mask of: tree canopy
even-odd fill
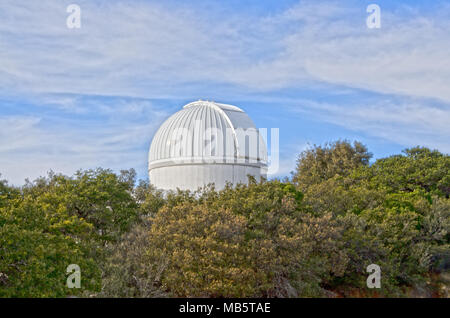
[[[5,180],[0,180],[0,297],[66,297],[71,295],[95,297],[252,297],[429,296],[448,297],[450,258],[450,157],[435,150],[419,147],[407,149],[401,154],[370,161],[372,156],[360,142],[337,141],[320,146],[314,146],[299,155],[296,170],[291,180],[256,181],[250,177],[248,184],[217,190],[211,185],[193,192],[187,191],[165,192],[158,190],[145,181],[136,182],[136,174],[133,169],[117,173],[103,169],[80,171],[71,177],[53,173],[19,187],[10,186]],[[382,289],[368,289],[366,267],[371,264],[378,264],[382,271]],[[71,264],[80,265],[82,281],[80,290],[66,287],[66,267]]]

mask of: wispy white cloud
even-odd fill
[[[0,55],[0,83],[3,88],[27,91],[139,96],[147,97],[174,96],[183,89],[187,83],[203,83],[202,90],[220,83],[235,85],[254,91],[264,91],[323,82],[371,90],[378,92],[437,98],[450,102],[450,33],[449,6],[442,5],[433,14],[417,12],[405,6],[394,12],[382,9],[382,29],[368,29],[365,24],[365,6],[356,7],[340,2],[323,2],[303,1],[283,13],[271,16],[247,16],[238,12],[224,16],[218,8],[209,7],[209,11],[193,6],[143,2],[105,1],[97,2],[79,1],[82,11],[82,29],[67,29],[65,23],[67,1],[46,0],[24,4],[9,0],[4,0],[1,5],[0,44],[2,48]]]
[[[168,111],[154,106],[148,98],[188,99],[193,97],[216,98],[207,94],[220,93],[228,98],[269,98],[262,95],[289,89],[316,87],[338,91],[348,90],[345,94],[362,89],[372,94],[380,94],[376,102],[367,104],[357,95],[350,104],[313,100],[299,103],[304,111],[317,119],[405,145],[421,143],[449,152],[450,54],[450,6],[441,3],[433,12],[419,12],[408,6],[398,6],[396,11],[382,9],[382,29],[367,29],[365,7],[336,2],[302,1],[286,11],[272,15],[248,15],[244,12],[231,11],[224,15],[219,4],[203,7],[190,4],[159,3],[147,1],[76,1],[82,8],[82,29],[66,28],[66,7],[74,1],[58,0],[24,1],[2,0],[0,6],[0,96],[19,96],[43,111],[19,115],[3,114],[0,109],[0,171],[15,183],[20,183],[24,177],[35,177],[50,169],[69,173],[81,167],[104,166],[113,168],[134,167],[138,161],[145,165],[147,147],[153,133]],[[59,118],[50,118],[44,108],[60,110]],[[282,168],[292,167],[292,160],[282,157]],[[106,96],[111,99],[95,99],[95,95]],[[274,98],[278,103],[286,97],[279,96]],[[386,101],[385,95],[396,96]],[[80,116],[78,121],[69,118]]]
[[[14,1],[4,1],[0,6],[2,23],[0,27],[2,53],[0,61],[1,83],[3,87],[25,91],[43,92],[139,96],[149,97],[163,96],[170,93],[173,97],[176,85],[204,80],[222,80],[225,69],[231,65],[239,65],[246,56],[237,35],[229,21],[207,20],[193,10],[186,7],[165,7],[160,4],[141,2],[128,3],[124,2],[96,2],[80,1],[82,21],[82,29],[67,29],[65,22],[67,1],[44,0],[43,2],[29,2],[26,7]]]
[[[423,101],[418,101],[410,100],[404,104],[386,99],[375,103],[345,105],[328,103],[324,103],[308,100],[299,101],[295,106],[291,108],[292,112],[313,117],[348,129],[365,133],[369,135],[379,137],[404,146],[413,146],[420,145],[438,149],[444,152],[450,153],[450,145],[448,141],[450,140],[450,108],[446,106],[438,107]]]
[[[159,125],[168,114],[163,110],[151,107],[149,101],[140,101],[132,100],[127,105],[125,101],[109,101],[110,104],[106,110],[102,101],[89,101],[89,108],[83,114],[88,118],[94,114],[103,114],[102,119],[91,122],[82,120],[75,122],[69,117],[60,114],[56,117],[49,116],[43,117],[28,115],[21,116],[13,115],[0,116],[0,171],[12,184],[22,184],[25,178],[33,179],[51,170],[71,174],[77,170],[98,167],[106,167],[117,170],[128,168],[135,168],[139,170],[140,176],[145,176],[147,152],[151,138]],[[79,114],[76,106],[74,114]],[[38,107],[47,107],[43,105]]]
[[[450,32],[450,6],[443,5],[431,13],[417,12],[406,6],[400,7],[397,12],[382,11],[382,27],[378,29],[368,29],[365,24],[365,6],[349,7],[341,2],[317,3],[305,1],[272,19],[273,25],[289,30],[287,33],[282,31],[280,39],[282,49],[276,57],[264,63],[254,64],[238,71],[236,78],[240,83],[264,90],[303,85],[313,85],[317,83],[328,83],[363,89],[384,93],[436,98],[450,103]]]

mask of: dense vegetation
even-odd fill
[[[51,173],[19,188],[10,186],[4,181],[0,181],[0,297],[66,297],[72,295],[92,297],[286,297],[385,296],[429,296],[448,297],[450,257],[450,156],[421,147],[405,150],[403,154],[377,160],[369,165],[371,155],[363,144],[339,141],[322,146],[315,146],[299,155],[296,171],[290,179],[256,182],[250,178],[249,184],[217,191],[211,186],[195,192],[183,191],[162,193],[141,180],[137,186],[134,170],[122,171],[119,175],[104,169],[81,171],[71,177]],[[368,289],[366,267],[372,263],[380,265],[382,272],[382,289]],[[68,289],[66,283],[68,264],[79,264],[82,280],[81,289]]]

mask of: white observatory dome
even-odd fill
[[[214,183],[217,189],[223,189],[228,181],[234,185],[248,182],[248,175],[252,175],[259,181],[261,176],[265,177],[267,170],[267,148],[261,133],[256,129],[254,123],[244,111],[235,106],[206,101],[197,101],[186,105],[163,123],[153,138],[149,154],[149,173],[150,183],[157,188],[165,190],[195,190],[210,183]]]

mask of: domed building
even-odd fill
[[[151,143],[149,154],[149,173],[150,183],[159,189],[168,190],[196,190],[201,187],[214,182],[216,189],[223,189],[228,181],[233,185],[248,182],[248,175],[255,177],[258,181],[267,174],[267,148],[263,138],[248,115],[241,109],[235,106],[206,101],[196,101],[188,104],[165,121],[157,131]]]

